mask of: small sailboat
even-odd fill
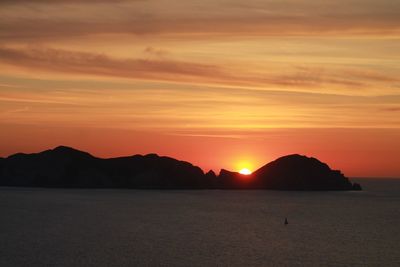
[[[285,218],[284,225],[288,225],[288,221],[287,218]]]

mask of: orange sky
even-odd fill
[[[62,144],[89,151],[95,155],[105,157],[154,152],[190,161],[206,170],[224,168],[236,170],[245,166],[253,170],[282,155],[296,153],[317,157],[350,176],[373,176],[400,177],[400,4],[394,0],[340,0],[331,2],[304,0],[223,1],[119,0],[112,3],[102,0],[71,1],[27,0],[0,1],[0,157],[21,151],[34,152]]]

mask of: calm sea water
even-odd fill
[[[290,192],[268,191],[149,191],[127,190],[76,190],[11,188],[0,188],[0,266],[400,266],[400,180],[368,180],[359,180],[366,190],[361,192]],[[286,216],[289,222],[286,227],[283,223]]]

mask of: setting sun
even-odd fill
[[[252,173],[249,169],[245,168],[244,168],[240,170],[239,173],[245,175],[250,175]]]

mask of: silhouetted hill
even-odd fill
[[[245,175],[235,172],[230,172],[226,170],[221,170],[219,177],[226,188],[270,189],[279,190],[362,190],[359,184],[352,184],[340,171],[330,169],[328,165],[314,158],[294,154],[279,158],[265,165],[254,172],[250,175]]]
[[[263,187],[278,189],[293,190],[352,190],[352,185],[348,179],[338,170],[331,170],[327,164],[323,163],[316,159],[295,154],[282,157],[272,162],[271,162],[254,172],[254,176],[259,179]]]
[[[43,152],[34,154],[15,154],[5,159],[5,163],[0,171],[0,185],[27,186],[58,187],[105,187],[128,188],[204,188],[203,171],[187,162],[181,161],[166,157],[160,157],[155,154],[133,156],[107,159],[102,159],[91,156],[90,154],[67,147],[60,146],[52,150],[47,150]]]
[[[141,155],[106,159],[96,158],[88,153],[64,146],[60,146],[54,149],[32,154],[19,153],[5,158],[0,158],[0,185],[5,186],[70,187],[162,189],[264,189],[297,190],[361,190],[358,184],[352,185],[346,177],[339,171],[332,170],[325,164],[316,159],[298,155],[291,155],[280,158],[262,167],[252,174],[247,176],[222,169],[218,177],[212,170],[205,174],[200,168],[184,161],[180,161],[169,157],[161,157],[155,154]]]

